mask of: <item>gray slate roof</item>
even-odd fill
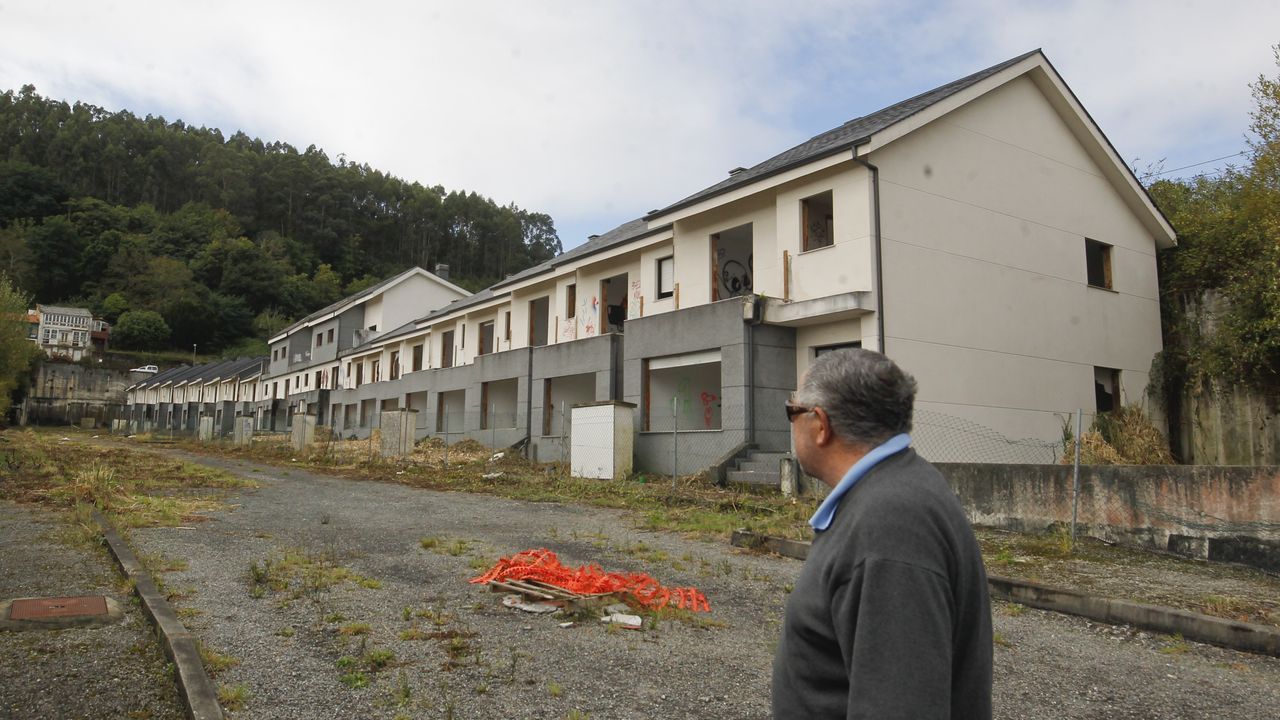
[[[138,389],[154,387],[173,382],[181,382],[188,383],[196,381],[203,382],[217,377],[222,379],[246,377],[260,370],[262,363],[266,360],[265,356],[248,358],[239,358],[232,360],[222,360],[195,366],[181,365],[161,372],[152,377],[134,384],[129,389]]]
[[[277,337],[291,333],[312,321],[323,316],[336,311],[359,297],[373,294],[397,282],[408,275],[420,270],[433,276],[435,275],[418,266],[414,266],[357,293],[352,294],[306,316],[274,334],[270,337]],[[452,285],[454,284],[440,278],[444,282]]]
[[[651,219],[692,205],[740,186],[849,149],[865,142],[873,135],[1042,51],[1037,49],[867,115],[851,120],[836,128],[820,134],[796,146],[662,209],[646,215],[644,219]]]
[[[644,218],[638,218],[622,224],[615,228],[559,255],[552,259],[513,275],[493,285],[490,289],[496,289],[548,272],[557,267],[582,257],[591,255],[651,234],[655,234],[664,230],[670,226],[664,226],[650,229]]]

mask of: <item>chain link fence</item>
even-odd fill
[[[1056,464],[1063,455],[1065,438],[1052,441],[1035,438],[1012,439],[991,428],[967,419],[917,407],[914,412],[912,444],[920,455],[934,463],[1048,464]],[[1059,423],[1067,422],[1075,413],[1067,412],[1059,416]]]

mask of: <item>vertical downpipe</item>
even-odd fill
[[[879,339],[879,352],[887,355],[887,341],[885,335],[883,274],[882,253],[881,220],[879,170],[877,166],[857,156],[855,147],[853,160],[870,171],[872,180],[872,211],[874,215],[873,226],[873,249],[877,328]]]

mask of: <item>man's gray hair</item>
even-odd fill
[[[821,407],[826,413],[836,435],[847,442],[873,447],[900,433],[909,432],[912,426],[913,403],[917,387],[915,379],[883,354],[865,349],[847,349],[822,354],[810,367],[796,396],[796,403]]]

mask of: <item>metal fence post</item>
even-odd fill
[[[1079,476],[1082,439],[1082,408],[1078,408],[1076,416],[1076,423],[1075,448],[1073,468],[1073,503],[1071,527],[1071,546],[1073,551],[1076,543],[1078,508],[1078,504],[1080,492],[1080,480]]]
[[[444,448],[444,457],[443,455],[444,467],[447,469],[449,465],[449,445],[448,441],[449,435],[449,413],[448,406],[446,403],[444,407],[443,420]]]
[[[487,418],[490,425],[491,433],[491,449],[496,450],[496,428],[495,407],[495,403],[490,403],[489,407],[488,418]]]
[[[673,415],[672,414],[673,421],[672,438],[673,442],[672,455],[673,460],[672,469],[672,489],[673,493],[677,489],[678,466],[678,438],[677,434],[678,426],[678,397],[673,397],[672,401]]]

